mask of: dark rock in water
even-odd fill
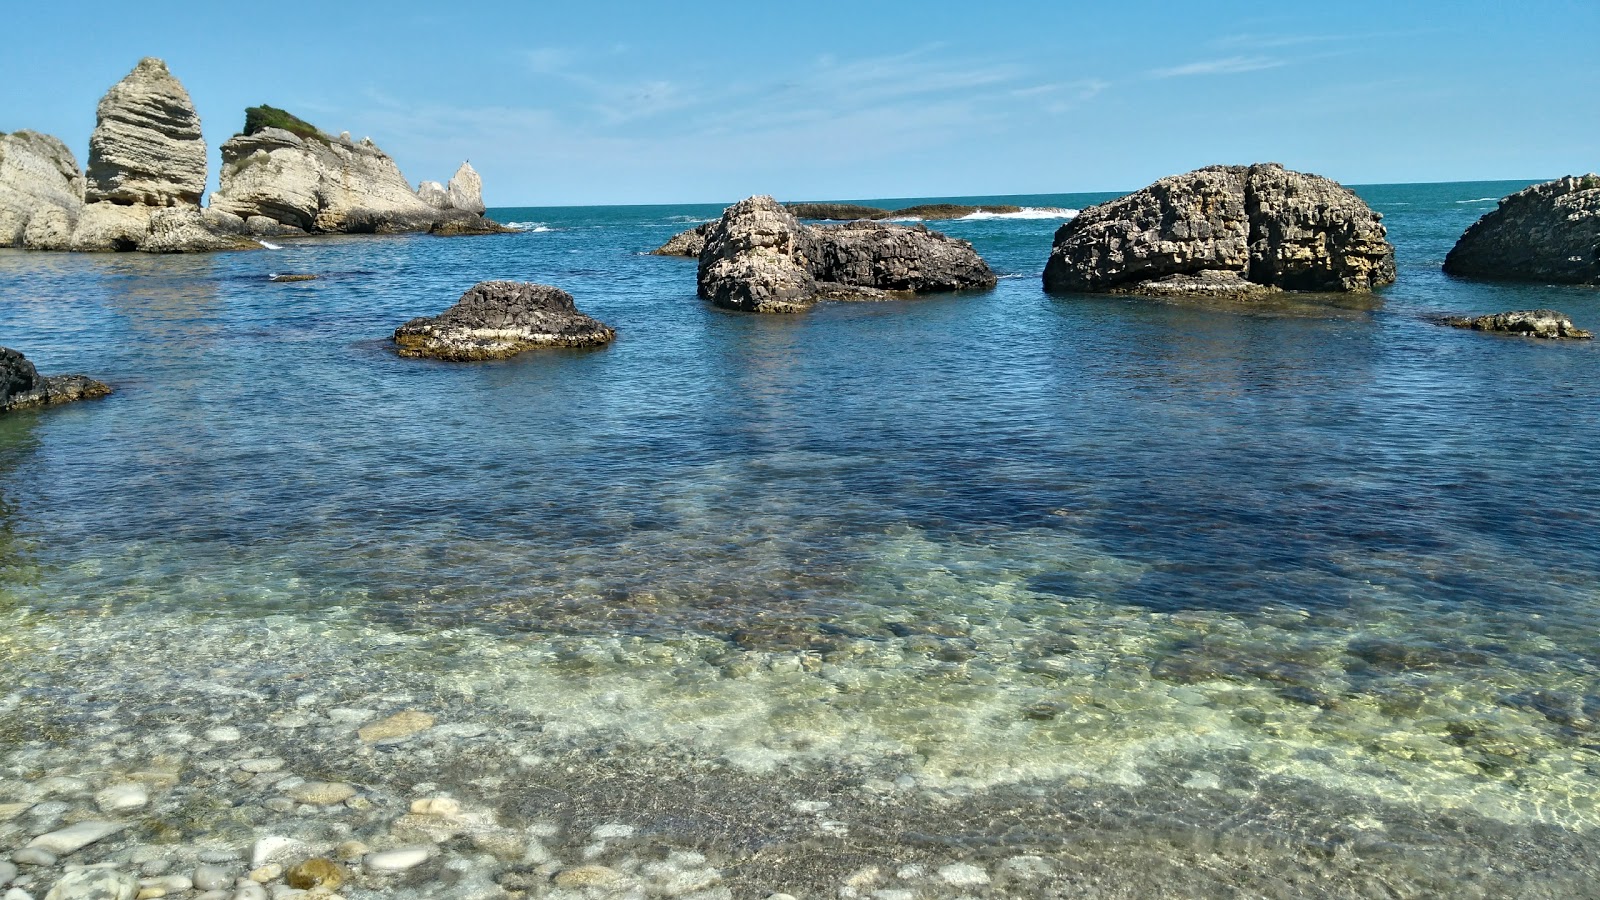
[[[1378,215],[1349,190],[1328,179],[1287,170],[1276,164],[1214,166],[1167,178],[1123,198],[1090,207],[1058,229],[1043,279],[1049,291],[1245,297],[1281,290],[1340,292],[1367,291],[1395,280],[1394,252]]]
[[[881,299],[927,292],[993,288],[996,277],[970,244],[924,228],[861,221],[817,228],[806,226],[770,197],[756,196],[731,206],[710,230],[699,260],[698,294],[720,306],[757,312],[795,312],[823,299]]]
[[[1566,314],[1554,310],[1540,309],[1534,310],[1512,311],[1475,317],[1446,317],[1440,323],[1454,327],[1548,339],[1589,339],[1593,337],[1593,332],[1577,328]]]
[[[1468,228],[1447,256],[1442,269],[1448,274],[1489,279],[1535,281],[1600,286],[1600,175],[1591,174],[1579,177],[1570,176],[1527,188],[1501,200],[1497,207]]]
[[[517,233],[516,229],[508,228],[493,220],[485,218],[478,214],[472,214],[459,210],[446,210],[441,213],[442,218],[430,228],[431,235],[443,237],[488,235],[492,234]]]
[[[504,358],[537,347],[579,347],[606,344],[615,338],[614,330],[578,311],[571,295],[553,286],[507,281],[482,281],[465,292],[457,303],[439,316],[415,318],[395,331],[394,339],[401,356],[466,361]]]
[[[17,351],[0,346],[0,412],[18,409],[55,405],[77,400],[104,397],[112,392],[108,386],[82,375],[40,376],[32,363]]]
[[[693,257],[698,257],[704,248],[707,235],[715,222],[707,222],[695,226],[674,236],[661,246],[651,252],[651,255]]]
[[[281,274],[273,274],[269,275],[269,281],[283,283],[302,282],[316,280],[319,276],[314,274],[294,273],[285,273]]]
[[[842,203],[815,203],[801,202],[786,204],[786,208],[796,217],[816,220],[849,221],[861,219],[871,220],[884,218],[892,215],[891,211],[870,206]]]
[[[938,220],[959,219],[977,213],[1008,214],[1021,212],[1023,208],[1012,205],[987,205],[973,206],[953,204],[923,204],[896,210],[888,214],[885,218],[914,218],[926,220]]]

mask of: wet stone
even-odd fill
[[[364,726],[358,730],[358,736],[363,742],[374,743],[405,738],[432,727],[436,721],[432,715],[416,710],[407,710],[382,720]]]
[[[298,802],[316,805],[332,805],[341,803],[355,796],[357,792],[355,788],[347,784],[324,782],[307,782],[290,789],[287,794]]]
[[[192,878],[195,888],[204,891],[220,890],[229,886],[234,881],[230,870],[217,865],[201,865],[194,872]]]
[[[108,869],[85,869],[66,873],[45,896],[45,900],[134,900],[140,890],[138,882],[130,875]]]
[[[365,860],[365,867],[371,872],[390,873],[407,871],[427,861],[433,853],[432,848],[420,847],[402,848],[368,854]]]

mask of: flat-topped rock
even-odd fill
[[[466,361],[504,358],[538,347],[579,347],[606,344],[615,338],[614,330],[578,311],[570,294],[552,286],[506,281],[488,281],[472,286],[453,307],[438,316],[414,319],[397,329],[393,337],[401,356]]]
[[[1378,215],[1352,192],[1329,179],[1288,170],[1274,163],[1248,166],[1214,166],[1163,179],[1133,194],[1088,208],[1058,229],[1044,275],[1045,289],[1060,292],[1106,292],[1209,296],[1253,296],[1276,290],[1362,293],[1395,280],[1394,252]]]
[[[1593,339],[1593,332],[1576,327],[1565,313],[1547,309],[1504,312],[1474,317],[1447,317],[1440,320],[1442,324],[1454,327],[1547,339]]]
[[[662,245],[651,252],[651,255],[691,257],[697,258],[704,248],[707,235],[715,222],[702,223],[675,235]]]
[[[84,399],[91,399],[110,395],[111,389],[106,385],[82,375],[40,376],[32,362],[19,352],[8,348],[0,347],[0,412],[53,405]]]
[[[760,312],[796,312],[824,299],[884,299],[932,292],[993,288],[997,278],[969,244],[924,228],[863,221],[823,227],[808,226],[770,197],[756,196],[732,205],[708,231],[696,278],[699,295],[723,307]]]
[[[71,236],[84,206],[85,179],[72,152],[58,138],[28,130],[0,135],[0,247],[26,247],[31,249],[64,250],[70,246]]]
[[[1468,228],[1447,256],[1442,268],[1447,274],[1490,279],[1592,285],[1600,285],[1600,175],[1590,174],[1582,176],[1570,176],[1530,187],[1502,199],[1497,207]]]

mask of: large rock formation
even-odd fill
[[[0,347],[0,412],[26,408],[53,405],[77,400],[104,397],[112,390],[104,384],[81,375],[40,376],[32,363],[19,352],[8,348]]]
[[[70,249],[92,251],[188,252],[248,248],[256,245],[242,237],[243,221],[234,217],[216,216],[198,206],[207,180],[207,153],[197,113],[187,92],[159,58],[147,57],[107,92],[98,106],[96,127],[91,137],[84,208],[70,239]]]
[[[1530,187],[1501,200],[1498,206],[1470,226],[1444,260],[1444,271],[1453,275],[1498,279],[1600,285],[1600,175],[1593,175],[1571,176]]]
[[[1593,332],[1576,327],[1565,313],[1547,309],[1512,311],[1474,317],[1447,317],[1440,320],[1441,324],[1461,328],[1547,339],[1593,339]]]
[[[85,180],[72,153],[59,139],[36,132],[24,130],[0,136],[0,247],[26,247],[34,249],[63,250],[68,248],[84,204]]]
[[[997,278],[969,244],[924,228],[866,222],[819,228],[807,226],[769,196],[754,196],[731,206],[709,230],[699,260],[697,286],[700,296],[720,306],[759,312],[795,312],[821,299],[874,299],[934,291],[993,288]]]
[[[416,318],[397,329],[393,337],[400,355],[456,361],[499,359],[537,347],[576,347],[606,344],[616,337],[614,330],[578,311],[570,294],[552,286],[506,281],[479,282],[463,294],[456,304],[438,316]]]
[[[1275,163],[1248,166],[1214,166],[1161,180],[1128,196],[1089,208],[1058,229],[1043,281],[1049,291],[1142,293],[1215,296],[1246,296],[1277,290],[1363,292],[1395,280],[1394,252],[1378,215],[1349,190],[1328,179],[1287,170]]]
[[[212,207],[246,219],[266,218],[293,229],[314,233],[396,233],[422,231],[454,233],[494,233],[503,229],[482,217],[481,181],[469,165],[463,165],[447,189],[434,182],[424,184],[423,195],[414,190],[393,160],[368,139],[354,143],[347,134],[334,138],[286,112],[269,107],[254,107],[247,111],[245,131],[223,144],[220,187],[212,199]]]

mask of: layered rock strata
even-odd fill
[[[1454,327],[1547,339],[1593,339],[1593,333],[1575,326],[1569,316],[1562,312],[1546,309],[1505,312],[1475,317],[1447,317],[1440,320],[1442,324]]]
[[[400,356],[465,361],[505,358],[537,347],[580,347],[606,344],[615,338],[614,330],[577,310],[573,297],[563,290],[545,285],[506,281],[482,281],[465,292],[454,306],[437,316],[416,318],[397,329],[393,336]]]
[[[107,385],[82,375],[40,376],[32,362],[19,352],[8,348],[0,347],[0,412],[36,407],[49,406],[78,400],[102,397],[112,393]]]
[[[760,312],[796,312],[824,299],[879,299],[927,292],[993,288],[997,278],[969,244],[924,228],[868,222],[818,228],[805,225],[769,196],[755,196],[731,206],[709,230],[698,262],[697,287],[700,296],[723,307]]]
[[[51,136],[26,130],[0,136],[0,247],[24,247],[32,249],[63,250],[68,248],[84,206],[85,180],[71,151],[59,140]]]
[[[1328,179],[1288,170],[1274,163],[1247,166],[1215,166],[1164,179],[1120,199],[1090,207],[1058,229],[1043,278],[1046,290],[1062,292],[1106,292],[1238,297],[1278,291],[1364,292],[1395,280],[1394,250],[1376,213],[1348,189]]]
[[[1501,200],[1498,206],[1469,227],[1447,256],[1442,269],[1452,275],[1494,279],[1590,285],[1600,285],[1600,174],[1566,177],[1524,189]]]
[[[482,217],[481,178],[465,163],[446,186],[427,181],[415,192],[393,159],[367,138],[355,143],[347,134],[334,138],[279,110],[259,106],[248,111],[246,131],[223,143],[220,185],[211,206],[247,220],[262,218],[305,233],[396,233],[426,231],[451,234],[494,233],[504,229]],[[263,108],[277,114],[268,118],[256,114]]]

